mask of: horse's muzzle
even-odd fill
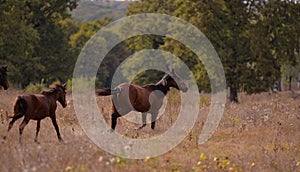
[[[180,83],[179,87],[182,92],[187,92],[188,90],[188,89],[187,85],[183,82],[181,83]]]
[[[182,87],[184,88],[181,88],[182,93],[183,92],[187,92],[188,88],[186,87]]]

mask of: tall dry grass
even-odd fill
[[[65,143],[60,143],[57,139],[55,131],[50,119],[42,120],[39,138],[40,144],[34,143],[36,122],[31,120],[24,130],[22,146],[18,142],[18,126],[22,120],[17,121],[11,131],[6,141],[0,142],[0,150],[1,154],[0,161],[0,171],[118,171],[300,171],[300,98],[289,92],[272,94],[266,93],[252,95],[239,94],[240,104],[226,103],[224,115],[219,126],[212,138],[204,144],[198,146],[197,139],[209,111],[210,95],[201,94],[200,110],[199,117],[193,129],[181,144],[162,156],[140,160],[132,160],[114,156],[107,153],[96,146],[85,134],[78,122],[72,104],[72,97],[69,93],[67,97],[69,104],[64,110],[59,104],[57,112],[58,124]],[[140,131],[134,131],[140,124],[130,122],[123,117],[119,118],[116,131],[131,138],[146,138],[161,134],[174,124],[178,114],[180,101],[177,92],[171,92],[165,112],[159,119],[155,130],[151,130],[150,124]],[[12,114],[12,104],[16,96],[23,92],[14,90],[5,91],[0,90],[0,136],[5,134],[9,120],[7,116]],[[110,97],[97,97],[99,109],[110,125],[111,104]]]

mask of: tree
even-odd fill
[[[127,44],[124,42],[119,44],[115,47],[106,55],[101,64],[98,71],[97,76],[97,86],[101,86],[110,87],[112,78],[116,69],[119,65],[121,62],[123,58],[127,57],[130,53],[128,50]],[[99,20],[92,21],[90,22],[86,22],[80,23],[80,27],[79,30],[71,35],[69,44],[71,45],[73,50],[78,54],[79,54],[84,46],[89,40],[92,36],[96,34],[98,30],[99,30],[106,25],[112,22],[112,19],[106,17]],[[98,40],[96,39],[104,39],[104,37],[95,37],[96,41]],[[98,66],[94,66],[97,67],[98,69]],[[113,35],[116,36],[118,35]]]
[[[249,27],[249,11],[247,7],[248,4],[243,1],[234,0],[232,1],[223,1],[221,0],[208,3],[206,3],[202,20],[202,29],[205,34],[214,46],[220,57],[224,67],[226,78],[227,85],[230,91],[230,95],[229,99],[233,102],[238,102],[238,95],[239,88],[243,85],[248,83],[245,77],[242,77],[247,73],[251,73],[251,68],[250,68],[252,60],[250,53],[250,45],[249,36],[247,32]],[[253,78],[255,76],[247,75]]]
[[[40,39],[38,46],[35,49],[35,53],[34,55],[41,58],[41,65],[45,66],[45,70],[41,74],[45,81],[49,84],[56,80],[66,81],[68,77],[72,76],[72,71],[70,68],[74,62],[74,54],[70,51],[71,49],[68,43],[69,40],[68,35],[64,33],[63,27],[60,23],[60,21],[65,20],[71,17],[69,11],[74,9],[77,5],[77,0],[67,0],[63,1],[59,0],[35,0],[33,1],[26,1],[27,11],[28,15],[27,19],[29,23],[33,24],[34,28],[38,31]]]
[[[19,1],[2,1],[0,5],[1,10],[0,15],[1,20],[0,33],[1,34],[0,47],[1,52],[0,55],[2,61],[10,66],[10,71],[11,81],[17,85],[24,87],[31,82],[39,82],[43,80],[49,83],[56,79],[65,80],[72,74],[69,67],[74,60],[73,59],[72,53],[69,53],[68,38],[60,21],[70,18],[69,10],[73,10],[76,6],[78,0],[67,0],[63,1],[59,0],[21,0]]]
[[[299,24],[300,16],[299,3],[296,1],[286,1],[274,0],[270,1],[258,0],[249,0],[245,1],[233,0],[200,1],[192,0],[182,0],[170,1],[166,0],[144,1],[142,0],[129,6],[129,10],[128,14],[134,14],[144,12],[155,12],[169,14],[183,19],[191,23],[200,29],[208,38],[214,46],[220,57],[224,67],[227,81],[227,85],[230,91],[230,101],[234,102],[238,102],[238,91],[244,91],[250,94],[268,90],[274,86],[280,76],[280,69],[283,62],[288,62],[295,65],[295,58],[299,53]],[[203,81],[198,83],[202,89],[208,85],[208,78],[202,65],[195,61],[197,58],[184,47],[174,40],[164,37],[158,47],[170,51],[185,60],[185,61],[196,74],[197,79]],[[139,42],[145,42],[151,46],[156,41],[152,36],[148,36],[147,40],[143,39]],[[139,40],[133,42],[134,46]]]
[[[24,86],[23,84],[28,82],[32,79],[36,80],[39,76],[39,74],[44,68],[40,65],[40,58],[34,56],[35,50],[34,48],[38,45],[39,40],[39,36],[38,32],[34,29],[33,25],[27,23],[24,16],[24,11],[25,1],[2,1],[0,4],[0,63],[6,63],[9,67],[9,81],[13,83],[17,83]]]

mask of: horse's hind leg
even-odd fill
[[[158,113],[151,113],[151,128],[154,129],[155,127],[156,119],[158,115]]]
[[[54,115],[50,117],[52,118],[51,119],[56,131],[58,139],[59,139],[59,141],[63,142],[63,140],[60,134],[58,125],[56,120],[56,116]]]
[[[5,136],[4,135],[3,139],[6,139],[8,134],[8,133],[12,127],[15,121],[24,116],[23,115],[22,113],[19,113],[17,114],[16,115],[12,117],[12,119],[9,124],[8,129]]]
[[[37,123],[36,131],[36,135],[34,140],[37,144],[38,142],[38,135],[40,128],[40,124],[41,120],[38,120]]]
[[[146,125],[146,119],[147,113],[142,113],[142,124],[143,122],[142,126],[141,126],[136,130],[139,130],[145,127]]]
[[[26,115],[24,119],[22,122],[19,127],[19,142],[22,143],[22,134],[25,127],[28,123],[30,120],[29,118],[26,118]]]
[[[118,119],[121,115],[117,112],[115,112],[112,114],[111,125],[111,131],[114,131],[117,124],[117,117]]]

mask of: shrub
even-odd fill
[[[46,86],[43,82],[42,80],[40,83],[31,83],[25,88],[25,92],[28,93],[34,94],[39,93],[43,90],[46,89]]]

